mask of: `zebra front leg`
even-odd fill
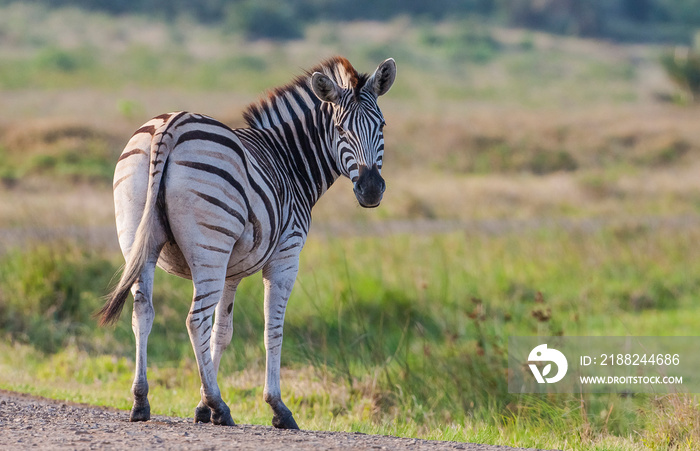
[[[298,258],[291,267],[287,266],[281,269],[277,265],[269,264],[264,268],[263,273],[265,292],[264,306],[265,324],[265,332],[264,339],[266,350],[266,379],[264,391],[264,398],[273,410],[272,425],[277,428],[286,429],[299,429],[291,411],[286,406],[281,399],[280,378],[280,370],[281,350],[283,338],[283,325],[287,302],[294,284],[298,270]]]
[[[202,384],[200,392],[203,404],[211,410],[211,420],[214,424],[231,426],[235,425],[230,413],[230,410],[221,397],[211,352],[212,316],[221,297],[224,278],[198,277],[193,272],[194,287],[194,297],[191,309],[187,318],[187,327],[197,362]],[[195,421],[200,421],[204,415],[206,409],[197,409],[195,413]]]
[[[135,375],[132,387],[132,392],[134,399],[133,405],[130,415],[130,421],[148,421],[150,417],[150,407],[147,396],[149,389],[147,378],[147,343],[154,319],[154,311],[152,301],[153,274],[155,269],[155,262],[148,261],[144,267],[138,281],[132,286],[132,292],[134,299],[132,318],[132,329],[134,333],[136,342],[136,356]]]
[[[214,373],[218,376],[220,362],[222,354],[231,341],[233,330],[232,315],[236,290],[241,279],[233,280],[227,279],[224,288],[224,293],[216,308],[211,343],[211,352],[214,369]],[[211,411],[202,398],[195,410],[195,422],[199,422],[206,423],[210,421],[211,415]]]

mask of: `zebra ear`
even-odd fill
[[[312,75],[311,86],[314,93],[321,101],[333,103],[336,104],[340,96],[340,88],[335,82],[326,75],[320,72],[316,72]]]
[[[374,93],[377,97],[386,94],[394,83],[396,76],[396,64],[393,58],[389,58],[379,65],[375,72],[368,80],[367,85]]]

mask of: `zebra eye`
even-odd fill
[[[381,133],[384,129],[386,125],[386,122],[383,121],[380,125],[379,129]]]
[[[339,125],[335,125],[336,129],[341,136],[345,134],[345,130]]]

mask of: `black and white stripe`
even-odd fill
[[[146,345],[153,321],[152,290],[155,265],[193,281],[194,293],[187,324],[202,382],[200,402],[195,411],[195,421],[229,425],[235,424],[217,386],[217,377],[221,354],[231,340],[233,303],[239,280],[262,269],[265,288],[265,318],[266,378],[264,396],[274,411],[273,425],[282,428],[297,428],[296,422],[280,396],[279,376],[283,324],[287,301],[297,275],[299,255],[309,231],[312,207],[341,174],[350,178],[359,204],[368,208],[379,205],[386,185],[381,177],[384,119],[377,105],[377,97],[387,92],[395,80],[396,66],[391,58],[382,63],[372,75],[359,74],[346,59],[337,57],[327,61],[247,109],[244,115],[249,127],[233,130],[210,117],[184,112],[165,114],[154,118],[135,132],[118,160],[114,180],[115,208],[119,241],[127,263],[119,283],[100,313],[102,325],[117,321],[130,290],[134,297],[132,325],[136,338],[136,372],[132,389],[134,397],[131,421],[144,421],[150,418],[146,372]]]

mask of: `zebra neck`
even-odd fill
[[[297,202],[309,212],[314,205],[340,175],[333,138],[333,124],[330,109],[318,103],[313,109],[309,109],[283,122],[277,120],[261,131],[263,142],[258,144],[264,148],[272,166],[280,170],[291,183],[291,191]]]

